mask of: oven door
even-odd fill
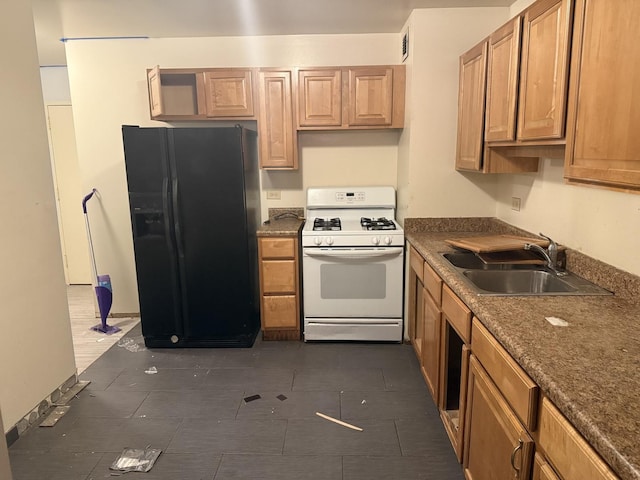
[[[332,248],[303,248],[304,313],[305,318],[402,318],[404,247],[365,247],[347,248],[336,247]]]

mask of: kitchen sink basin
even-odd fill
[[[509,295],[526,294],[537,294],[566,293],[575,292],[576,289],[556,275],[543,270],[497,270],[493,271],[481,270],[466,270],[462,274],[471,281],[475,286],[484,291]]]
[[[502,270],[525,269],[529,270],[536,267],[536,265],[527,264],[505,263],[484,263],[477,255],[472,252],[455,252],[453,253],[444,253],[441,255],[454,266],[461,269],[482,270]]]
[[[516,263],[508,263],[486,264],[472,252],[454,252],[441,255],[451,264],[464,282],[479,295],[508,296],[574,295],[612,295],[612,293],[572,273],[566,272],[561,276],[541,265],[536,265]]]

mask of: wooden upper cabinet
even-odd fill
[[[293,79],[291,70],[265,70],[260,71],[258,75],[259,81],[259,99],[260,103],[258,125],[260,167],[270,169],[296,169],[298,165],[297,136],[295,130],[292,96]]]
[[[637,22],[631,20],[640,18],[640,2],[631,0],[615,2],[615,7],[606,0],[579,0],[576,4],[572,57],[572,70],[568,113],[565,176],[570,182],[579,182],[610,187],[640,193],[640,110],[638,106],[638,94],[640,83],[640,69],[634,66],[640,55]]]
[[[364,125],[390,126],[392,122],[393,106],[393,69],[389,67],[362,67],[349,69],[348,86],[349,97],[348,108],[349,125]]]
[[[488,59],[486,96],[485,141],[515,141],[516,125],[516,113],[519,72],[521,32],[522,17],[518,16],[489,36],[488,46]]]
[[[519,102],[518,107],[518,123],[517,136],[519,140],[555,139],[564,137],[567,93],[568,67],[572,11],[572,0],[538,0],[524,14]]]
[[[161,69],[157,66],[147,71],[148,90],[149,94],[150,115],[151,119],[166,120],[190,120],[206,118],[204,114],[204,78],[201,71],[185,69]]]
[[[162,90],[159,65],[147,71],[148,80],[149,100],[150,105],[151,119],[162,115],[164,111],[162,97]]]
[[[223,70],[207,71],[204,73],[205,79],[206,116],[210,117],[254,117],[254,105],[252,79],[252,73],[251,69],[224,69]]]
[[[405,65],[384,66],[299,68],[297,77],[298,129],[305,130],[368,129],[399,128],[404,127]]]
[[[460,170],[481,171],[482,169],[485,105],[487,54],[488,42],[485,40],[464,54],[460,58],[460,71],[458,107],[458,125],[457,140],[456,169]]]
[[[340,69],[328,69],[322,70],[298,69],[298,117],[299,125],[304,127],[315,126],[334,126],[339,127],[342,123],[342,73]]]

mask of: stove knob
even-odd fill
[[[383,240],[386,245],[390,245],[392,241],[390,237],[388,236],[384,237],[384,240]]]
[[[331,237],[327,237],[326,240],[327,245],[332,245],[334,242],[333,238]]]
[[[371,240],[371,241],[374,245],[378,245],[380,243],[380,239],[377,237],[373,237]]]
[[[314,240],[313,239],[315,245],[320,245],[322,242],[322,238],[318,237],[315,237]]]

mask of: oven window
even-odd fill
[[[321,283],[321,299],[384,299],[386,295],[386,264],[362,264],[358,265],[348,264],[322,264],[320,267]]]

